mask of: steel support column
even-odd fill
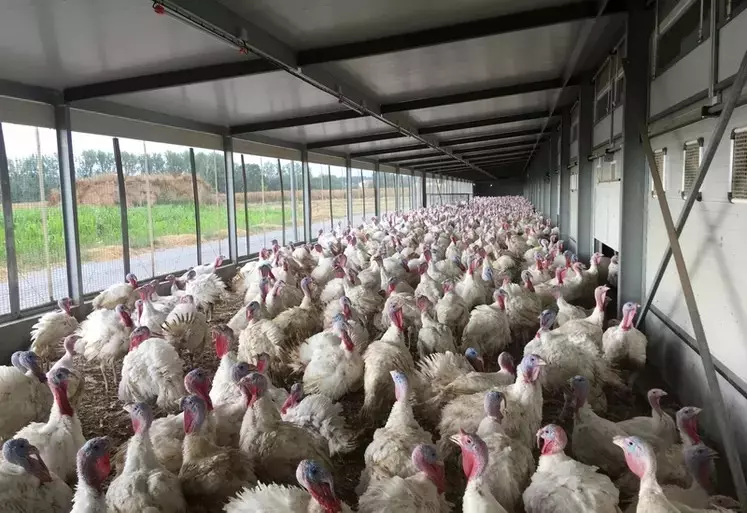
[[[243,153],[241,156],[242,179],[243,187],[244,209],[245,232],[246,254],[247,256],[251,254],[250,251],[250,236],[248,206],[248,200],[247,181],[245,159]]]
[[[297,186],[295,161],[291,161],[290,185],[291,197],[291,216],[293,232],[293,243],[299,243],[298,236],[297,213]]]
[[[78,218],[74,159],[72,143],[72,133],[70,123],[70,108],[66,105],[55,106],[55,122],[57,133],[58,154],[60,174],[61,197],[67,265],[67,272],[69,295],[77,305],[82,305],[83,301],[82,267],[78,229]]]
[[[352,185],[352,160],[349,154],[346,157],[346,181],[347,215],[348,225],[352,225],[353,208]]]
[[[120,207],[120,221],[122,240],[122,250],[124,270],[125,274],[131,273],[131,267],[129,239],[128,212],[125,180],[121,156],[120,144],[118,138],[113,138],[113,147],[118,186],[118,195]]]
[[[395,212],[399,212],[401,208],[400,194],[400,190],[402,185],[399,165],[395,165],[395,175],[394,173],[395,179]]]
[[[569,107],[562,110],[562,118],[560,128],[560,203],[559,207],[560,213],[559,219],[560,237],[567,241],[569,236],[570,212],[570,172],[569,168],[570,158],[570,133],[571,117]]]
[[[201,234],[200,202],[197,179],[194,148],[190,148],[190,160],[194,205],[194,209],[196,232],[196,238],[197,260],[198,265],[202,265],[202,260],[201,243],[202,239]]]
[[[277,160],[277,167],[279,178],[280,187],[281,193],[281,223],[282,229],[281,236],[282,242],[280,243],[284,246],[286,243],[286,226],[285,201],[286,201],[285,197],[284,182],[282,174],[282,169],[279,157]]]
[[[229,258],[235,265],[238,261],[237,219],[236,211],[235,198],[234,164],[233,157],[233,139],[229,136],[223,135],[223,144],[225,168],[226,191],[227,203],[228,233],[229,249]]]
[[[375,163],[374,182],[374,188],[375,210],[375,216],[380,217],[380,166],[378,162]]]
[[[550,195],[548,216],[551,220],[553,225],[557,225],[558,221],[557,210],[558,212],[558,195],[557,191],[559,186],[559,179],[558,175],[559,171],[558,143],[560,136],[559,131],[553,130],[551,139],[550,140],[550,161],[549,165],[550,181],[549,187]]]
[[[427,194],[426,183],[427,185],[426,177],[426,173],[427,172],[423,171],[421,177],[421,181],[422,207],[427,207]]]
[[[653,26],[653,12],[646,9],[645,0],[629,1],[630,10],[628,14],[625,65],[625,100],[623,104],[623,139],[625,143],[622,149],[623,168],[621,186],[620,237],[619,241],[620,267],[618,282],[618,310],[628,301],[641,302],[645,279],[645,258],[646,204],[646,156],[638,134],[640,126],[646,123],[648,111],[649,70],[649,36]]]
[[[8,162],[2,127],[0,122],[0,194],[2,197],[2,208],[4,220],[6,260],[8,279],[9,300],[10,314],[17,315],[20,311],[20,299],[17,260],[15,243],[11,193]]]
[[[747,486],[734,435],[728,421],[729,415],[725,406],[714,364],[696,301],[677,233],[663,188],[661,177],[657,171],[654,153],[649,140],[646,125],[642,123],[639,126],[639,134],[651,174],[657,198],[668,237],[693,330],[697,343],[710,393],[710,405],[714,411],[714,416],[719,429],[724,450],[743,513],[747,513]],[[696,195],[698,188],[694,186],[692,197]]]
[[[311,202],[311,193],[310,174],[308,158],[308,151],[304,148],[301,152],[302,167],[303,185],[303,199],[304,231],[306,242],[312,242]]]
[[[587,159],[592,152],[594,89],[591,76],[587,75],[582,82],[580,89],[579,114],[579,164],[578,187],[578,229],[577,252],[580,259],[588,260],[593,252],[592,222],[593,206],[593,163]]]
[[[747,52],[745,52],[734,81],[712,134],[708,139],[708,145],[703,155],[699,170],[692,187],[692,192],[687,198],[676,223],[676,235],[680,236],[698,195],[700,189],[715,155],[717,149],[724,135],[726,128],[747,80]],[[641,325],[657,291],[672,255],[672,247],[668,246],[660,263],[650,288],[646,296],[645,301],[637,322],[637,326]]]

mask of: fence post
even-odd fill
[[[291,161],[290,192],[291,190],[291,212],[293,231],[293,239],[294,243],[298,243],[297,209],[297,191],[296,174],[295,161]]]
[[[346,181],[347,215],[348,225],[352,225],[353,208],[352,187],[352,160],[349,153],[346,156]]]
[[[2,197],[2,204],[4,220],[6,253],[8,280],[9,296],[9,308],[12,315],[16,316],[20,311],[20,302],[17,260],[15,244],[12,205],[12,201],[9,176],[9,170],[2,126],[0,122],[0,194]]]
[[[233,158],[233,139],[229,136],[223,135],[223,147],[225,167],[226,192],[229,253],[229,258],[234,264],[238,264],[238,246],[237,221],[235,199],[234,165]],[[216,187],[216,198],[219,198],[219,192]]]
[[[374,179],[374,188],[375,210],[375,214],[377,218],[380,217],[380,171],[379,173],[380,167],[378,160],[375,164]]]
[[[281,166],[279,157],[277,160],[277,167],[279,176],[279,180],[281,193],[281,220],[282,228],[281,232],[282,244],[284,246],[286,242],[285,227],[286,218],[285,217],[285,208],[284,185]]]
[[[249,226],[248,203],[247,180],[246,173],[246,169],[244,156],[245,155],[241,154],[241,163],[242,171],[243,187],[244,203],[245,225],[245,232],[246,254],[248,257],[251,254],[250,249],[250,235]]]
[[[55,109],[55,124],[57,132],[58,157],[59,161],[61,198],[66,252],[69,295],[77,305],[82,305],[83,299],[82,266],[80,255],[80,243],[79,239],[74,159],[72,144],[72,133],[70,123],[70,108],[66,105],[57,105]]]
[[[311,201],[310,172],[308,158],[308,151],[304,148],[301,153],[302,163],[303,186],[304,198],[304,230],[306,235],[305,238],[307,243],[312,242],[312,230],[311,207]]]
[[[194,148],[190,148],[190,161],[192,181],[195,210],[196,241],[197,257],[198,266],[202,264],[201,241],[201,227],[199,201],[198,185],[197,180]]]
[[[128,212],[126,190],[126,185],[122,163],[120,146],[118,138],[113,138],[113,147],[118,186],[118,193],[120,208],[120,222],[122,238],[123,256],[123,263],[125,274],[129,274],[131,270],[128,217]]]

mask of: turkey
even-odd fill
[[[564,451],[567,443],[567,436],[561,427],[551,424],[542,428],[537,434],[537,440],[541,453],[537,470],[531,478],[531,483],[522,495],[526,513],[563,513],[571,511],[581,513],[619,513],[619,493],[609,477],[597,472],[597,468],[583,464],[567,456]]]
[[[436,312],[437,318],[440,323],[448,326],[452,331],[454,337],[455,343],[461,344],[462,333],[469,320],[470,311],[466,304],[458,294],[454,290],[453,282],[447,281],[443,283],[444,296],[436,303]]]
[[[449,351],[456,352],[456,348],[454,343],[452,330],[447,326],[438,322],[435,318],[433,308],[433,304],[427,296],[421,296],[416,299],[417,306],[421,311],[421,320],[422,326],[419,331],[417,343],[418,353],[421,358],[433,353],[441,353]]]
[[[32,326],[31,333],[31,343],[30,350],[38,354],[47,367],[51,361],[59,357],[62,346],[61,342],[69,335],[75,332],[79,324],[71,312],[72,300],[66,297],[58,300],[59,311],[54,311],[46,313],[40,317],[38,321]]]
[[[303,382],[304,388],[311,393],[319,393],[327,396],[333,400],[337,400],[347,393],[359,389],[364,375],[364,362],[359,350],[354,344],[348,331],[348,326],[342,319],[334,325],[340,337],[340,343],[336,345],[321,345],[311,350],[311,357],[306,365],[303,376]]]
[[[391,371],[399,371],[410,377],[414,370],[414,364],[412,356],[405,345],[404,331],[405,331],[403,316],[401,308],[393,307],[387,312],[391,320],[390,326],[380,339],[373,342],[367,349],[363,356],[364,366],[364,388],[365,394],[363,408],[364,413],[371,419],[380,419],[387,409],[391,407],[394,396],[394,387],[391,377]]]
[[[209,274],[213,274],[223,263],[225,256],[220,255],[215,258],[213,262],[207,264],[203,264],[192,267],[191,271],[194,271],[195,276],[199,276]]]
[[[251,459],[258,474],[264,478],[275,482],[288,484],[293,481],[296,467],[300,460],[309,458],[331,467],[327,444],[322,443],[309,432],[291,423],[282,421],[279,411],[266,395],[267,379],[256,371],[241,380],[242,390],[246,396],[247,408],[240,429],[240,450]]]
[[[432,445],[420,444],[413,449],[411,457],[413,466],[417,469],[417,473],[405,478],[398,476],[383,479],[371,484],[366,491],[359,499],[359,513],[398,513],[402,512],[417,513],[449,513],[453,506],[446,501],[443,495],[445,488],[445,475],[443,465],[439,460],[436,450]]]
[[[648,401],[652,409],[650,417],[641,416],[625,420],[617,423],[625,432],[632,436],[637,436],[643,439],[652,445],[655,449],[664,450],[674,444],[677,438],[677,430],[674,419],[661,408],[660,402],[661,398],[669,395],[663,390],[655,388],[647,393]]]
[[[464,432],[461,428],[458,433],[452,436],[450,440],[462,449],[462,467],[468,482],[462,501],[462,513],[507,513],[507,511],[491,492],[489,482],[485,474],[489,461],[489,454],[487,445],[477,434]]]
[[[282,420],[295,424],[323,438],[326,442],[331,456],[348,453],[356,447],[355,436],[346,425],[342,406],[338,403],[334,402],[327,396],[320,394],[304,395],[302,383],[296,383],[292,386],[288,396],[280,411]]]
[[[212,314],[215,302],[221,297],[226,290],[226,287],[220,277],[213,273],[198,275],[193,270],[188,273],[188,280],[185,287],[185,292],[193,297],[198,307],[206,311],[207,321],[212,320]]]
[[[286,486],[278,484],[260,484],[251,489],[246,488],[235,497],[231,498],[225,506],[224,513],[352,513],[351,508],[339,500],[335,495],[332,475],[320,463],[312,460],[303,460],[298,465],[296,472],[296,479],[306,490],[293,486]]]
[[[17,351],[11,357],[12,366],[0,366],[0,439],[7,439],[11,437],[20,429],[32,422],[43,422],[47,420],[53,403],[53,396],[47,384],[47,377],[42,370],[39,357],[33,351]]]
[[[633,326],[633,320],[640,305],[630,302],[623,305],[623,318],[620,324],[609,328],[605,331],[602,339],[605,359],[613,364],[629,364],[634,370],[639,371],[645,366],[647,341],[646,336]]]
[[[434,305],[440,300],[443,295],[443,291],[441,285],[428,274],[428,262],[424,262],[419,265],[418,270],[420,274],[420,281],[414,292],[415,297],[426,296]]]
[[[184,428],[183,459],[179,475],[182,491],[191,511],[209,513],[219,513],[223,511],[222,504],[226,497],[230,497],[244,488],[256,484],[256,479],[250,459],[235,448],[225,448],[216,446],[206,422],[207,410],[206,403],[197,395],[191,395],[182,399],[181,406],[184,412],[183,419]]]
[[[493,359],[511,343],[511,335],[509,322],[506,312],[506,292],[502,289],[494,291],[493,298],[495,303],[488,305],[479,305],[472,310],[462,335],[461,347],[462,351],[468,347],[473,347],[489,359]]]
[[[220,325],[220,324],[213,327],[211,334],[213,339],[216,355],[220,362],[212,381],[212,385],[209,395],[211,401],[214,406],[243,400],[240,389],[234,381],[232,377],[232,369],[234,365],[238,363],[236,352],[236,339],[232,330],[226,324]]]
[[[32,423],[17,432],[13,438],[25,439],[39,450],[39,456],[46,464],[50,471],[69,484],[74,483],[76,475],[76,454],[85,442],[80,421],[71,404],[68,397],[68,383],[72,376],[71,370],[60,368],[50,373],[48,383],[55,400],[49,416],[49,420],[45,423]]]
[[[24,513],[69,513],[74,492],[59,477],[50,472],[40,455],[38,449],[23,438],[16,438],[5,442],[2,449],[3,461],[0,461],[0,502],[4,511]]]
[[[239,335],[238,359],[247,362],[252,361],[257,354],[266,353],[270,356],[272,367],[272,372],[279,373],[285,369],[288,355],[284,348],[283,333],[279,327],[270,320],[263,317],[262,309],[257,301],[252,301],[246,308],[246,314],[249,324]]]
[[[193,297],[187,294],[181,297],[179,302],[166,317],[160,328],[168,342],[178,350],[187,350],[190,354],[202,351],[208,336],[208,325],[204,314],[198,310]]]
[[[509,513],[517,511],[521,504],[521,493],[526,487],[535,467],[534,460],[531,451],[528,447],[506,435],[501,424],[503,417],[501,406],[504,400],[502,394],[497,391],[491,391],[485,394],[485,416],[477,429],[477,433],[487,445],[490,457],[487,466],[486,475],[489,485],[490,491]]]
[[[482,280],[475,278],[475,270],[482,266],[482,259],[476,258],[470,262],[466,275],[454,286],[454,292],[461,297],[468,310],[472,310],[475,306],[484,304],[486,299],[487,292],[483,284]]]
[[[419,444],[429,444],[433,442],[431,434],[424,430],[414,417],[411,400],[411,393],[407,377],[404,373],[397,371],[391,371],[391,378],[394,384],[395,401],[385,425],[374,432],[373,439],[366,449],[364,459],[366,466],[361,475],[358,487],[355,491],[360,495],[367,491],[369,486],[378,481],[395,477],[406,478],[415,475],[418,471],[411,457],[413,449]]]
[[[186,513],[187,507],[177,476],[165,469],[157,460],[154,453],[149,432],[153,417],[150,407],[144,403],[137,403],[126,407],[131,417],[134,434],[128,443],[125,466],[122,473],[111,482],[107,491],[106,500],[109,511],[120,513]]]
[[[300,281],[300,286],[304,296],[300,306],[290,308],[280,313],[273,319],[273,323],[281,330],[284,339],[290,348],[296,347],[304,340],[321,331],[322,327],[321,312],[317,304],[312,297],[312,292],[313,280],[309,277],[305,277]]]
[[[73,507],[70,513],[107,513],[106,500],[104,489],[104,482],[108,479],[110,471],[110,444],[107,438],[103,437],[89,439],[77,453],[77,469],[78,481],[73,499]]]
[[[175,349],[163,339],[152,337],[150,331],[147,327],[139,327],[131,334],[130,351],[124,359],[118,393],[119,399],[126,402],[141,402],[154,401],[161,408],[173,411],[179,408],[179,401],[185,394],[183,382],[183,363]]]
[[[97,295],[93,300],[92,305],[94,309],[106,309],[113,310],[120,304],[126,305],[124,306],[131,310],[139,296],[137,292],[138,284],[136,276],[130,273],[125,276],[125,283],[121,283],[112,285]]]

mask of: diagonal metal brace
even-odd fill
[[[710,391],[710,399],[713,407],[723,446],[743,513],[747,513],[747,485],[733,433],[727,421],[727,412],[720,389],[715,368],[687,269],[670,210],[663,188],[661,177],[657,169],[654,153],[644,124],[639,127],[640,136],[652,178],[659,205],[677,270],[686,304],[699,350],[706,378]]]
[[[716,150],[722,139],[736,105],[747,80],[747,52],[745,52],[731,89],[710,138],[695,181],[678,218],[675,230],[677,239],[681,234],[693,207],[703,182],[715,155]],[[647,294],[636,325],[637,327],[641,326],[650,307],[672,256],[672,248],[670,244],[666,250]],[[655,165],[650,169],[656,169]]]

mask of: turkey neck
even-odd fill
[[[134,434],[130,439],[127,450],[125,464],[123,473],[132,473],[159,468],[161,466],[154,453],[152,444],[149,433],[149,429],[145,428],[139,433]]]
[[[79,480],[76,489],[73,500],[74,504],[70,513],[107,513],[105,494],[86,484],[84,480]]]
[[[74,412],[69,400],[66,389],[56,386],[52,386],[50,387],[54,397],[54,402],[50,414],[49,423],[66,422],[73,417]]]
[[[555,473],[559,466],[570,459],[563,451],[552,454],[540,455],[536,471],[537,472]]]
[[[300,306],[300,307],[304,309],[310,309],[312,306],[312,299],[310,295],[306,294],[305,293]]]
[[[419,427],[419,425],[414,418],[412,407],[410,400],[410,394],[408,393],[405,398],[396,401],[392,407],[385,427],[390,428],[406,426]]]
[[[501,435],[505,434],[502,426],[500,422],[497,418],[490,416],[485,416],[480,423],[477,430],[477,434],[484,439],[490,435],[497,434]]]
[[[247,408],[242,424],[242,432],[246,429],[252,432],[260,433],[273,431],[277,428],[281,421],[280,415],[277,409],[272,402],[266,395],[258,399],[251,407]]]
[[[183,443],[183,463],[198,461],[215,453],[216,447],[205,433],[206,429],[204,423],[198,432],[186,434]]]

